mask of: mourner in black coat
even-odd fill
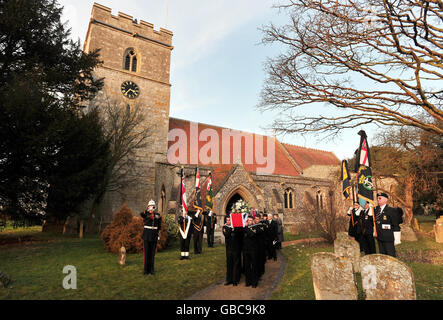
[[[268,220],[268,240],[267,238],[268,244],[267,242],[268,248],[268,259],[272,259],[277,260],[276,248],[276,244],[278,241],[278,227],[276,221],[273,220],[272,214],[268,214],[267,216]]]
[[[178,218],[179,230],[180,243],[181,249],[181,255],[180,260],[186,259],[190,259],[189,255],[190,239],[191,241],[192,231],[192,218],[185,213],[183,215]]]
[[[226,280],[225,285],[234,284],[232,285],[237,286],[239,282],[241,273],[241,268],[240,247],[239,242],[240,244],[239,234],[235,232],[234,228],[231,225],[230,217],[228,215],[225,219],[225,223],[222,228],[223,234],[225,238],[226,254],[226,264],[227,268],[226,273]]]
[[[388,206],[387,203],[389,196],[385,193],[378,193],[377,196],[378,205],[375,210],[375,217],[376,235],[380,254],[386,254],[391,256],[396,257],[396,253],[394,243],[394,232],[399,230],[398,218],[398,214],[396,209]]]
[[[207,211],[206,213],[205,211],[205,221],[206,231],[207,237],[208,247],[214,247],[214,236],[215,228],[217,224],[217,218],[216,213],[215,213],[211,211]]]
[[[159,239],[159,232],[161,229],[161,224],[162,222],[160,214],[154,212],[155,208],[155,203],[152,199],[148,204],[147,209],[139,215],[143,218],[144,226],[144,230],[142,236],[144,246],[143,250],[144,254],[144,274],[154,274],[154,259],[156,250],[157,242]]]
[[[259,280],[260,278],[264,273],[265,271],[266,254],[265,247],[265,236],[266,228],[265,226],[260,219],[260,218],[257,214],[254,221],[256,225],[256,229],[257,255],[257,270]]]

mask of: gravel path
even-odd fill
[[[237,286],[230,285],[228,286],[224,286],[225,278],[221,279],[216,283],[200,291],[185,300],[266,300],[277,286],[283,276],[286,264],[283,255],[277,250],[277,261],[267,260],[265,267],[265,272],[258,284],[257,288],[246,287],[244,274],[242,274],[239,285]],[[303,239],[285,242],[282,243],[282,247],[300,243],[315,242],[321,242],[325,240],[321,238],[314,238],[310,239]]]

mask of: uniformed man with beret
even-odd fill
[[[161,227],[162,220],[160,214],[154,211],[156,208],[155,200],[151,200],[148,202],[147,209],[139,215],[143,218],[144,226],[144,230],[142,236],[144,246],[143,250],[144,254],[144,275],[150,274],[154,274],[154,259],[157,245],[157,241],[160,239],[159,234]]]
[[[399,230],[398,215],[396,209],[388,206],[387,204],[389,197],[386,193],[382,192],[377,194],[378,205],[375,210],[375,224],[374,235],[377,239],[380,254],[384,254],[396,257],[396,253],[394,243],[394,231]]]

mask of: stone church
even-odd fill
[[[100,208],[101,213],[107,223],[112,219],[112,215],[126,201],[135,215],[143,210],[150,199],[155,199],[159,212],[163,215],[171,214],[177,216],[180,212],[180,169],[184,167],[188,207],[191,208],[194,200],[195,168],[200,168],[202,199],[204,205],[208,175],[212,172],[212,186],[214,197],[214,210],[220,217],[229,212],[232,204],[239,199],[246,200],[253,208],[270,213],[278,213],[282,219],[286,231],[298,232],[303,230],[308,217],[305,212],[304,195],[307,190],[321,207],[326,206],[330,192],[336,182],[340,162],[334,153],[282,143],[273,136],[266,136],[170,117],[170,67],[173,32],[160,28],[157,32],[152,24],[120,12],[115,16],[111,14],[111,9],[102,5],[94,3],[84,46],[85,53],[100,48],[102,64],[95,70],[97,77],[103,77],[105,83],[103,91],[107,97],[121,101],[130,108],[137,105],[142,107],[147,116],[145,125],[151,127],[147,148],[138,154],[138,165],[141,169],[138,185],[122,192],[107,194]]]

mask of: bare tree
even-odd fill
[[[110,154],[107,163],[105,176],[100,188],[92,202],[91,210],[88,213],[88,227],[93,221],[93,215],[103,198],[106,193],[111,192],[123,193],[129,188],[133,187],[140,182],[141,173],[140,175],[141,166],[139,165],[140,153],[146,148],[150,134],[151,128],[144,125],[147,116],[139,105],[130,106],[121,102],[111,100],[101,97],[95,100],[89,107],[91,109],[99,109],[104,135],[110,146]]]
[[[370,123],[376,123],[380,125],[411,126],[439,135],[443,134],[442,120],[443,74],[443,2],[439,0],[290,0],[276,7],[289,13],[290,22],[283,26],[269,25],[262,28],[264,35],[262,42],[266,44],[275,43],[283,45],[287,52],[268,60],[266,66],[268,77],[261,94],[260,110],[279,110],[281,118],[274,120],[273,128],[282,133],[328,132],[333,135],[339,133],[341,129],[351,128]],[[309,116],[297,114],[300,106],[310,106],[323,102],[331,110],[336,110],[334,116],[324,117],[320,115]]]

